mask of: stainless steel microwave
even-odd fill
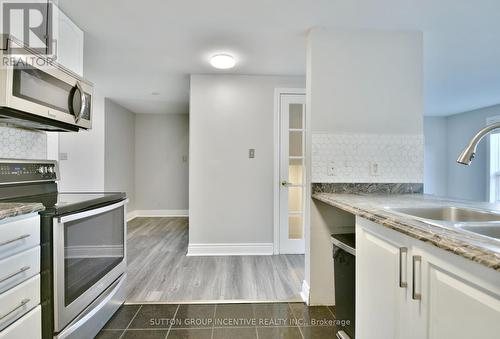
[[[48,57],[35,54],[25,47],[21,47],[14,39],[8,39],[0,52],[0,123],[12,124],[26,128],[50,131],[77,131],[81,129],[91,129],[92,125],[93,93],[93,84],[55,62]],[[14,47],[22,52],[11,53]]]

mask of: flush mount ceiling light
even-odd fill
[[[219,54],[212,56],[210,60],[210,64],[215,68],[220,69],[230,69],[234,67],[236,63],[236,61],[234,57],[228,54]]]

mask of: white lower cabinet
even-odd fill
[[[41,339],[41,306],[37,306],[37,307],[25,315],[20,319],[0,333],[0,339]]]
[[[0,339],[18,339],[22,338],[37,339],[41,338],[40,275],[40,217],[34,213],[29,215],[4,219],[0,221]]]
[[[40,304],[40,275],[36,275],[36,276],[24,282],[1,294],[0,295],[0,309],[2,313],[0,315],[0,330],[6,327],[26,313]]]
[[[40,219],[38,215],[30,215],[28,216],[24,216],[5,219],[0,222],[0,259],[6,258],[15,254],[25,251],[34,247],[39,246],[40,240]]]
[[[415,253],[422,256],[422,269],[421,278],[417,277],[417,285],[422,284],[422,309],[420,315],[420,322],[425,330],[421,332],[423,338],[451,338],[455,339],[468,338],[500,338],[500,273],[492,271],[498,275],[491,280],[484,279],[481,274],[476,274],[469,270],[465,270],[458,266],[451,265],[444,262],[434,255],[416,248]],[[491,283],[496,281],[496,287]]]
[[[0,261],[0,294],[15,286],[32,277],[40,273],[40,247],[36,246],[28,250],[4,259]]]
[[[455,339],[468,338],[496,339],[500,338],[500,273],[481,265],[402,234],[362,218],[357,218],[356,227],[356,330],[358,338],[403,339],[409,338],[422,339]]]
[[[356,231],[356,326],[357,324],[356,334],[358,338],[400,338],[405,326],[405,320],[402,316],[402,309],[406,307],[406,288],[399,287],[405,285],[407,276],[399,275],[399,269],[400,257],[407,258],[407,247],[401,237],[387,238],[382,234],[377,234],[358,227]]]

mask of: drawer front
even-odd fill
[[[2,293],[13,287],[34,276],[40,272],[40,247],[38,246],[28,250],[0,260],[0,293]]]
[[[0,259],[2,259],[17,253],[21,252],[39,245],[40,241],[40,219],[38,215],[25,218],[13,218],[13,221],[8,221],[8,219],[2,223],[0,223]]]
[[[40,303],[40,275],[36,275],[36,276],[5,292],[0,295],[0,330],[2,330],[34,308]]]
[[[41,306],[37,306],[37,307],[28,313],[20,319],[2,331],[0,333],[0,339],[19,339],[23,338],[36,339],[41,339],[42,335],[41,328]]]

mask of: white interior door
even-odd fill
[[[305,253],[304,228],[305,186],[305,133],[306,129],[305,122],[305,95],[295,94],[281,94],[280,99],[280,194],[279,250],[280,254],[301,254]]]

